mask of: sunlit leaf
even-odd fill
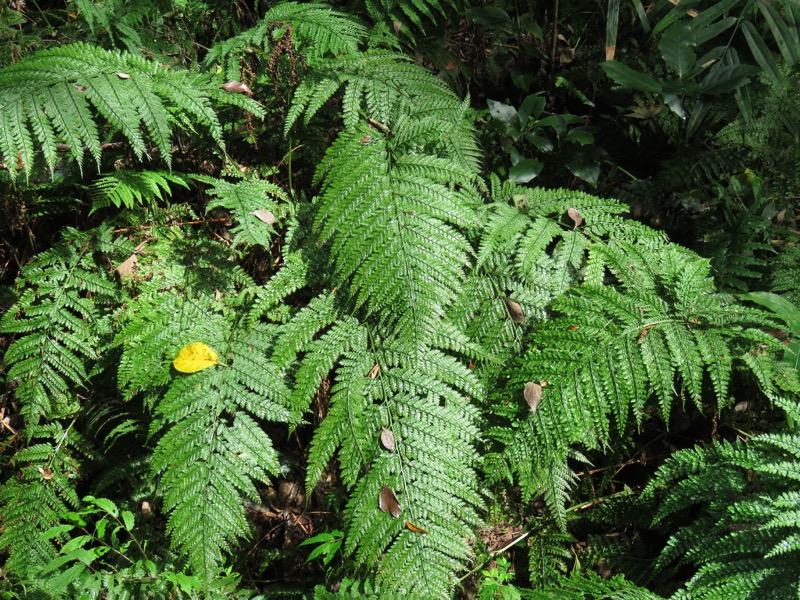
[[[176,370],[183,373],[193,373],[198,372],[215,365],[218,361],[218,355],[208,346],[201,342],[194,342],[183,347],[173,361],[173,365]]]

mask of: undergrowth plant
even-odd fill
[[[470,103],[406,55],[379,45],[359,21],[321,4],[275,4],[253,28],[211,46],[202,64],[168,68],[156,59],[79,42],[44,50],[0,70],[1,146],[8,186],[35,186],[79,167],[72,193],[87,219],[85,227],[60,229],[59,240],[22,267],[0,329],[10,342],[4,356],[7,402],[18,414],[8,423],[0,501],[0,545],[10,588],[53,597],[78,597],[104,589],[113,597],[248,597],[271,587],[242,579],[266,489],[289,471],[286,438],[301,432],[309,438],[301,457],[307,499],[334,477],[341,488],[342,517],[331,528],[342,554],[335,571],[339,596],[447,598],[455,594],[481,552],[478,532],[504,488],[517,490],[521,524],[533,537],[528,564],[536,585],[619,591],[634,587],[622,578],[564,581],[569,506],[580,465],[653,416],[666,421],[677,403],[716,413],[731,404],[734,377],[750,378],[764,395],[786,406],[799,388],[796,372],[781,359],[780,319],[717,291],[708,261],[628,217],[620,202],[573,190],[524,188],[483,172]],[[231,142],[237,123],[250,132],[273,111],[284,111],[283,135],[319,144],[319,159],[301,192],[283,166],[251,162],[258,139]],[[369,4],[370,11],[433,20],[443,4]],[[189,370],[176,357],[199,347],[204,358]],[[495,571],[496,587],[511,595],[517,590]],[[92,13],[85,18],[92,29],[110,17]],[[319,119],[330,119],[328,137],[317,136]],[[334,587],[317,586],[316,597],[334,596]],[[284,87],[292,90],[289,106],[282,106]]]

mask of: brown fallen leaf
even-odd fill
[[[527,382],[524,388],[523,394],[526,401],[530,408],[532,413],[536,412],[541,401],[542,396],[543,386],[534,382]]]
[[[138,256],[134,253],[128,258],[119,265],[117,266],[116,271],[121,278],[129,277],[133,275],[134,271],[138,264]]]
[[[242,82],[234,80],[231,80],[221,85],[221,88],[226,91],[232,93],[236,93],[247,94],[251,91],[248,85]]]
[[[567,212],[568,215],[572,220],[575,224],[575,229],[584,223],[584,219],[580,212],[574,207],[570,207]]]
[[[510,314],[512,321],[520,324],[524,323],[526,319],[524,311],[519,303],[513,301],[507,298],[506,297],[505,303]]]
[[[368,373],[368,377],[373,380],[376,379],[380,371],[380,365],[379,363],[375,363]]]
[[[394,451],[395,447],[395,438],[393,432],[385,427],[382,427],[382,431],[380,437],[380,441],[384,448],[390,451]]]
[[[270,225],[274,225],[277,221],[277,219],[273,212],[267,209],[260,209],[250,213],[266,224]]]
[[[393,518],[398,518],[401,511],[401,507],[394,491],[387,486],[383,486],[380,491],[379,496],[379,507],[381,511],[390,513]]]
[[[411,531],[415,533],[422,534],[428,534],[428,531],[414,524],[407,520],[405,520],[405,526]]]

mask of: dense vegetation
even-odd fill
[[[10,2],[0,11],[0,154],[3,160],[0,259],[0,465],[0,598],[167,598],[292,597],[415,598],[794,598],[800,591],[800,358],[800,212],[800,9],[790,1],[586,2],[475,3],[399,0],[335,3],[73,0],[65,4]]]

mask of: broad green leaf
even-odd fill
[[[512,133],[519,129],[519,119],[516,109],[512,106],[490,99],[487,101],[493,119],[502,133]]]
[[[745,21],[740,25],[753,55],[756,61],[766,73],[776,86],[780,88],[783,83],[783,78],[774,57],[764,41],[758,33],[752,23]]]
[[[528,141],[535,145],[539,151],[546,153],[552,152],[554,148],[553,142],[548,138],[544,136],[533,134],[527,134],[525,137]]]
[[[600,174],[600,151],[596,148],[588,148],[577,152],[566,161],[565,165],[570,172],[581,179],[592,185],[596,185]]]
[[[701,29],[698,29],[696,23],[692,22],[690,26],[693,36],[693,43],[698,46],[707,42],[715,38],[723,32],[735,24],[737,21],[736,17],[731,16],[710,25]]]
[[[693,48],[693,35],[688,25],[681,23],[672,26],[666,31],[661,40],[659,46],[662,56],[668,67],[674,71],[681,79],[685,78],[696,62],[696,56]]]
[[[518,113],[521,128],[524,127],[528,119],[531,115],[535,118],[539,117],[544,109],[546,103],[546,99],[543,95],[537,94],[532,94],[527,96],[519,108]]]
[[[606,60],[613,60],[616,52],[617,37],[619,17],[619,0],[608,0],[608,5],[606,21],[606,29],[605,56]]]
[[[616,61],[606,61],[600,65],[608,76],[617,83],[625,87],[635,90],[656,94],[661,92],[661,85],[649,75],[638,72]]]
[[[773,7],[767,4],[762,0],[758,0],[758,6],[770,28],[781,53],[788,65],[792,66],[800,60],[800,49],[791,35],[788,27],[781,17]]]
[[[700,86],[702,93],[710,95],[719,95],[728,93],[750,82],[748,75],[753,73],[753,67],[746,65],[719,65],[715,65],[701,81]]]
[[[743,0],[723,0],[719,2],[711,3],[709,7],[701,11],[698,16],[692,20],[691,25],[693,30],[698,31],[710,25],[715,20],[723,15]]]
[[[635,8],[643,30],[646,34],[650,33],[651,28],[647,14],[641,0],[634,0]]]
[[[511,168],[509,172],[509,180],[518,183],[526,183],[538,176],[544,166],[538,159],[524,159]]]
[[[512,21],[507,12],[497,7],[490,6],[479,8],[473,8],[466,10],[463,14],[477,24],[484,26],[504,26],[511,25]]]
[[[769,309],[786,322],[793,334],[800,335],[800,309],[786,298],[777,294],[770,292],[751,292],[749,293],[740,294],[740,298],[754,302],[763,306]]]

